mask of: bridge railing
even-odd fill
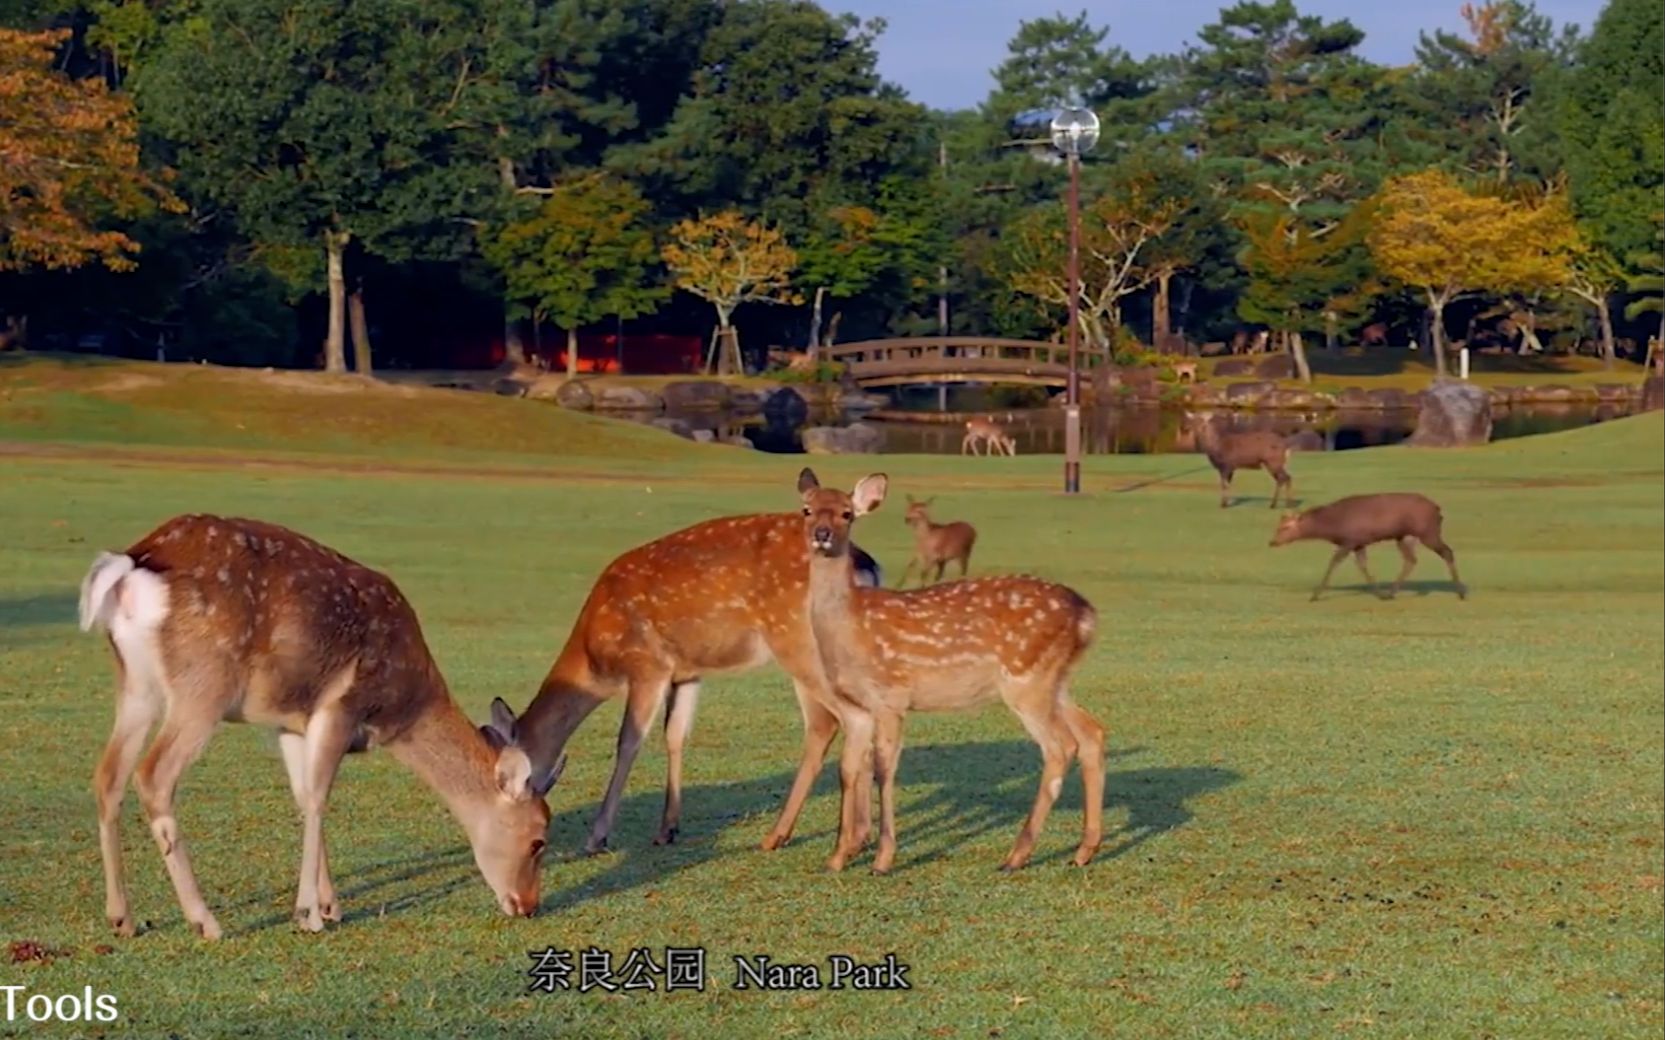
[[[832,346],[825,351],[831,359],[849,364],[856,371],[876,363],[884,363],[886,368],[894,371],[901,367],[895,363],[911,361],[922,362],[922,368],[936,367],[931,363],[951,359],[1011,360],[1045,364],[1067,364],[1069,347],[1063,343],[984,337],[913,337],[851,342]],[[1102,349],[1081,345],[1080,350],[1080,366],[1084,369],[1092,367],[1105,353]]]

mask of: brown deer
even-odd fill
[[[1402,570],[1384,598],[1392,599],[1417,563],[1413,542],[1420,541],[1445,561],[1460,599],[1466,599],[1467,591],[1458,574],[1453,550],[1444,542],[1441,531],[1443,519],[1440,507],[1428,497],[1413,493],[1381,493],[1347,497],[1300,513],[1289,513],[1282,517],[1269,544],[1274,548],[1304,539],[1326,540],[1337,547],[1319,584],[1310,597],[1315,602],[1325,590],[1336,566],[1351,552],[1363,577],[1374,588],[1377,584],[1367,567],[1366,548],[1381,541],[1397,541],[1403,560]]]
[[[596,581],[562,649],[516,727],[517,743],[537,768],[554,761],[583,720],[605,700],[625,698],[612,775],[584,848],[591,855],[605,849],[630,769],[654,715],[663,703],[667,769],[664,809],[655,844],[672,844],[679,833],[682,803],[682,757],[704,674],[748,670],[776,661],[791,677],[805,728],[800,767],[783,809],[762,847],[775,850],[787,843],[841,720],[826,688],[803,606],[809,560],[793,513],[727,517],[703,522],[628,551],[609,564]],[[878,583],[877,564],[862,553],[873,569],[859,580]],[[865,814],[865,802],[852,808]]]
[[[505,914],[528,917],[539,905],[540,866],[550,814],[544,799],[564,763],[538,771],[514,745],[516,721],[503,701],[493,702],[491,725],[475,728],[454,701],[425,644],[415,613],[390,579],[290,530],[252,520],[190,514],[169,520],[121,554],[100,553],[82,582],[79,613],[82,630],[105,629],[114,652],[117,687],[115,726],[94,775],[109,922],[120,936],[136,933],[122,872],[119,818],[124,789],[131,776],[187,920],[202,938],[217,939],[222,934],[198,887],[175,815],[176,785],[223,720],[275,727],[295,800],[303,814],[303,844],[295,916],[302,929],[317,931],[340,914],[323,840],[323,812],[341,760],[347,753],[382,745],[441,795],[470,838],[476,863]],[[138,759],[148,731],[160,717],[161,726],[142,762]]]
[[[1016,456],[1015,439],[1009,435],[996,423],[988,419],[974,418],[965,423],[966,433],[962,440],[962,454],[986,454],[1003,453],[1009,456]],[[983,451],[978,451],[980,445]]]
[[[1194,435],[1198,448],[1208,459],[1219,475],[1222,509],[1230,504],[1228,493],[1234,473],[1238,470],[1265,469],[1276,482],[1270,508],[1276,508],[1281,495],[1287,505],[1293,502],[1293,485],[1287,467],[1289,444],[1286,438],[1272,431],[1220,432],[1210,418],[1186,412],[1183,424],[1185,431]]]
[[[1196,383],[1198,368],[1198,362],[1191,362],[1178,362],[1171,365],[1171,369],[1178,383]]]
[[[1018,718],[1042,750],[1044,765],[1036,801],[1003,866],[1009,871],[1026,865],[1073,757],[1080,761],[1085,795],[1084,828],[1073,863],[1087,865],[1100,845],[1104,783],[1104,729],[1069,699],[1068,678],[1095,637],[1096,611],[1082,596],[1067,587],[1027,577],[1000,577],[958,581],[905,592],[856,585],[849,552],[852,522],[880,507],[888,488],[885,474],[865,476],[851,493],[821,487],[812,470],[804,469],[797,484],[802,503],[801,540],[809,547],[808,616],[823,669],[837,696],[860,709],[845,713],[846,732],[840,770],[846,798],[875,776],[880,788],[880,837],[873,870],[888,872],[895,857],[895,784],[906,712],[971,709],[1000,698]],[[829,869],[840,870],[865,842],[867,821],[846,819]]]
[[[940,525],[931,521],[927,511],[935,497],[917,501],[909,494],[904,519],[915,535],[915,553],[905,569],[897,588],[905,587],[909,576],[917,565],[921,584],[926,583],[928,573],[933,566],[936,574],[932,581],[941,582],[947,563],[958,562],[960,577],[965,577],[977,535],[974,526],[961,520]]]

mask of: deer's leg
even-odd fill
[[[919,557],[914,557],[909,560],[896,587],[899,589],[905,588],[909,577],[914,569]]]
[[[1233,471],[1228,468],[1223,468],[1219,470],[1220,491],[1220,504],[1221,508],[1227,508],[1229,504],[1228,494],[1232,479]]]
[[[202,751],[215,731],[222,714],[217,704],[183,704],[170,695],[166,719],[135,774],[134,783],[187,922],[203,938],[213,940],[221,937],[221,928],[205,903],[193,871],[175,815],[175,795],[180,777]]]
[[[1082,838],[1072,862],[1077,866],[1085,866],[1091,861],[1101,843],[1103,803],[1105,788],[1105,729],[1097,720],[1065,697],[1060,707],[1062,716],[1077,744],[1077,758],[1081,767],[1084,796],[1084,817]]]
[[[1281,496],[1287,508],[1292,498],[1292,482],[1286,469],[1281,466],[1270,471],[1275,482],[1275,486],[1270,507],[1276,510]]]
[[[306,931],[322,932],[326,918],[323,880],[327,875],[323,831],[323,814],[339,766],[353,740],[355,727],[351,719],[331,706],[315,712],[308,722],[303,742],[304,759],[303,826],[302,858],[294,914],[297,924]],[[339,916],[332,884],[327,899],[330,920]]]
[[[969,566],[969,559],[970,553],[969,552],[959,557],[958,561],[959,567],[959,574],[962,579],[966,576]]]
[[[617,745],[615,767],[600,810],[584,847],[586,854],[595,854],[605,850],[630,769],[639,750],[643,737],[667,692],[671,677],[661,670],[631,677]]]
[[[1349,554],[1350,550],[1342,546],[1336,550],[1331,559],[1322,579],[1311,595],[1311,601],[1317,601],[1322,593],[1326,588],[1336,566]]]
[[[1465,585],[1460,579],[1455,562],[1454,553],[1447,543],[1437,534],[1431,539],[1421,539],[1425,545],[1442,558],[1447,566],[1457,590],[1460,599],[1466,599],[1467,590]]]
[[[794,680],[794,688],[803,718],[804,728],[803,748],[798,771],[777,822],[763,842],[762,847],[767,850],[778,850],[789,842],[798,818],[824,762],[827,749],[838,730],[838,720],[830,710],[812,698],[807,687]]]
[[[124,882],[119,824],[124,792],[150,729],[160,712],[159,692],[148,677],[129,672],[117,658],[117,699],[114,725],[93,777],[93,789],[97,805],[100,846],[106,889],[106,918],[117,935],[131,937],[136,931]]]
[[[880,792],[880,819],[878,847],[872,869],[875,874],[886,874],[893,865],[896,849],[895,825],[896,773],[901,751],[903,715],[898,712],[887,712],[875,718],[874,749],[875,776]]]
[[[306,737],[302,734],[279,731],[278,741],[294,799],[303,819],[303,849],[304,845],[304,821],[307,808],[307,766]],[[317,888],[318,913],[327,921],[336,921],[340,919],[335,890],[328,870],[326,846],[321,842],[318,851]]]
[[[1361,546],[1353,549],[1353,557],[1358,568],[1372,591],[1376,589],[1377,583],[1367,566],[1367,556],[1365,547]]]
[[[941,559],[936,562],[933,583],[939,583],[943,580],[943,576],[948,562],[946,559]]]
[[[830,871],[840,871],[866,842],[869,825],[862,810],[860,787],[871,783],[872,771],[869,765],[873,741],[874,718],[864,711],[851,710],[842,720],[845,730],[840,762],[840,775],[842,795],[840,832],[834,853],[826,865]]]
[[[1027,689],[1006,701],[1042,750],[1043,770],[1034,805],[1002,867],[1006,871],[1018,870],[1028,862],[1039,834],[1061,789],[1070,759],[1077,753],[1076,740],[1055,707],[1050,691],[1042,698]]]
[[[1403,560],[1401,571],[1391,587],[1388,598],[1393,598],[1400,590],[1405,579],[1410,575],[1416,564],[1416,557],[1413,539],[1409,537],[1399,538],[1397,544]]]
[[[665,737],[668,765],[666,796],[660,831],[654,840],[657,845],[672,844],[677,836],[680,822],[682,795],[682,756],[684,746],[692,725],[700,687],[698,680],[677,684],[671,689],[665,712]]]

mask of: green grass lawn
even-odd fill
[[[1333,351],[1309,347],[1307,352],[1313,375],[1311,389],[1334,393],[1346,388],[1424,390],[1436,377],[1435,365],[1427,356],[1402,349],[1376,348],[1350,348]],[[1605,383],[1639,384],[1647,373],[1643,366],[1627,360],[1617,361],[1612,369],[1606,369],[1598,358],[1579,356],[1529,356],[1473,354],[1470,381],[1483,387],[1566,386],[1592,386]],[[1206,378],[1225,357],[1201,359],[1199,374]],[[1304,385],[1294,379],[1278,381],[1281,385],[1295,387]],[[1233,376],[1222,380],[1253,380],[1253,376]],[[1452,359],[1451,375],[1456,376],[1456,360]]]
[[[76,586],[96,550],[123,547],[168,516],[191,509],[254,516],[289,524],[393,575],[415,605],[455,692],[477,719],[496,694],[521,708],[537,687],[599,568],[625,548],[714,514],[793,508],[798,458],[757,456],[521,402],[458,394],[424,397],[403,423],[379,398],[353,427],[354,396],[253,391],[170,410],[167,396],[101,412],[119,394],[97,393],[26,364],[0,390],[0,440],[76,442],[56,455],[0,451],[0,822],[0,942],[39,942],[57,959],[0,964],[0,983],[51,995],[93,990],[118,996],[119,1023],[70,1027],[0,1022],[0,1035],[191,1037],[1312,1037],[1645,1037],[1662,1029],[1662,931],[1665,426],[1659,413],[1463,452],[1382,449],[1296,457],[1296,491],[1309,504],[1365,490],[1420,489],[1439,500],[1472,597],[1459,603],[1430,553],[1398,602],[1370,598],[1348,570],[1325,602],[1306,602],[1329,549],[1309,543],[1272,551],[1265,475],[1240,476],[1244,505],[1220,510],[1198,456],[1091,456],[1079,500],[1058,496],[1059,460],[903,456],[815,461],[825,484],[886,468],[894,494],[937,494],[936,513],[979,526],[975,572],[1026,571],[1073,584],[1099,607],[1101,633],[1076,682],[1076,698],[1111,728],[1106,848],[1088,869],[1069,868],[1082,801],[1073,771],[1031,868],[1009,877],[996,871],[1033,797],[1040,756],[1005,710],[912,718],[902,761],[897,870],[823,873],[837,813],[835,771],[824,773],[791,847],[759,851],[797,762],[800,722],[785,678],[774,669],[708,681],[690,745],[683,841],[652,848],[665,762],[656,736],[639,758],[608,856],[577,855],[609,773],[619,710],[602,708],[578,734],[558,788],[542,914],[527,922],[501,918],[441,803],[386,755],[350,758],[330,805],[331,860],[348,919],[321,937],[289,925],[300,830],[271,735],[229,725],[183,782],[179,812],[201,882],[228,937],[210,946],[188,933],[134,798],[123,822],[138,938],[108,937],[89,779],[111,721],[109,650],[73,626]],[[710,980],[704,993],[527,993],[528,949],[594,947],[623,958],[634,947],[705,947]],[[911,967],[912,992],[736,992],[734,954],[823,963],[833,953],[878,960],[891,951]],[[894,503],[857,526],[859,541],[899,575],[910,542]],[[574,437],[574,451],[528,446],[526,431]],[[230,430],[229,408],[250,413],[255,432]],[[382,464],[322,469],[308,462],[351,458]],[[1373,568],[1391,576],[1397,555],[1385,546]]]

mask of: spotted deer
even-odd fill
[[[121,553],[99,553],[80,586],[79,619],[82,630],[104,629],[113,651],[117,682],[115,725],[94,775],[108,920],[118,935],[136,934],[122,870],[119,818],[125,786],[132,779],[186,919],[202,938],[218,939],[222,931],[198,887],[175,814],[175,788],[224,720],[275,728],[292,791],[303,818],[302,855],[295,909],[297,924],[314,933],[340,917],[337,896],[328,868],[323,832],[324,808],[344,754],[382,745],[438,793],[469,836],[477,865],[505,914],[529,917],[539,904],[540,866],[550,814],[544,799],[564,763],[537,770],[515,745],[517,722],[503,701],[493,703],[491,723],[476,729],[453,699],[425,643],[415,612],[390,579],[289,529],[253,520],[187,514],[171,519]],[[159,718],[160,728],[141,762],[144,739]]]
[[[1276,509],[1281,495],[1288,506],[1293,500],[1293,484],[1286,465],[1290,448],[1287,438],[1272,431],[1223,432],[1217,429],[1212,418],[1187,412],[1183,421],[1184,429],[1195,436],[1197,446],[1217,471],[1220,483],[1220,506],[1225,509],[1230,503],[1229,490],[1235,471],[1245,469],[1265,469],[1276,483],[1270,507]]]
[[[917,501],[909,494],[903,521],[915,532],[915,550],[897,587],[905,587],[909,576],[917,565],[921,584],[926,583],[928,571],[935,567],[934,582],[941,582],[947,563],[958,562],[960,577],[965,577],[977,535],[975,528],[962,520],[940,525],[931,521],[927,509],[935,497]]]
[[[987,419],[976,418],[967,421],[965,425],[966,433],[962,440],[962,454],[986,454],[1003,453],[1012,457],[1016,455],[1015,439],[1006,433],[997,423]],[[982,451],[978,450],[981,445]]]
[[[748,670],[776,661],[791,677],[805,728],[799,769],[778,820],[762,844],[774,850],[787,844],[840,722],[820,672],[803,607],[809,561],[794,513],[726,517],[699,523],[628,551],[610,563],[594,583],[565,644],[517,724],[517,742],[536,768],[556,760],[579,725],[605,700],[625,699],[612,776],[584,847],[590,855],[605,850],[627,778],[652,719],[663,704],[667,767],[664,807],[655,845],[675,842],[681,823],[683,753],[692,724],[703,675]],[[859,569],[856,580],[878,584],[878,563],[852,546],[870,566]]]
[[[880,835],[873,870],[882,874],[891,868],[895,854],[895,788],[904,716],[911,711],[966,710],[1002,699],[1041,748],[1044,764],[1035,803],[1002,867],[1009,871],[1025,865],[1061,787],[1071,758],[1080,760],[1085,797],[1083,834],[1072,862],[1087,865],[1101,842],[1104,779],[1104,727],[1070,700],[1067,681],[1095,637],[1096,611],[1081,595],[1066,587],[1025,576],[962,580],[904,592],[856,585],[849,552],[852,523],[881,506],[888,488],[885,474],[865,476],[850,493],[821,487],[813,471],[805,468],[797,484],[802,504],[800,537],[809,548],[808,616],[823,670],[837,697],[860,710],[844,712],[845,740],[840,765],[847,812],[829,869],[841,870],[866,840],[866,820],[850,817],[850,792],[865,785],[869,760],[880,790]]]

